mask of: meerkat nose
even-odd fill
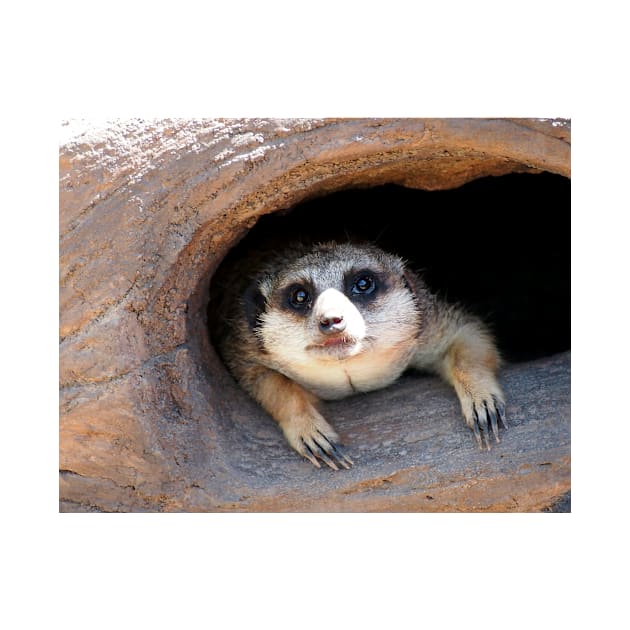
[[[334,338],[334,336],[343,334],[360,341],[365,336],[365,323],[360,313],[352,302],[341,292],[333,288],[328,288],[320,294],[313,306],[314,316],[314,323],[320,334]]]
[[[341,314],[337,313],[327,312],[320,317],[319,326],[321,331],[326,334],[339,333],[344,331],[346,327],[346,322]]]

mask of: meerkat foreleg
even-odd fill
[[[429,340],[419,344],[419,348],[413,363],[417,367],[424,368],[431,367],[453,386],[458,396],[467,425],[472,429],[480,448],[484,447],[483,436],[489,451],[490,447],[490,429],[499,443],[499,421],[507,428],[504,397],[495,375],[500,363],[500,358],[492,337],[478,320],[462,313],[453,307],[438,304],[438,311],[435,323],[428,332]]]
[[[464,416],[468,425],[473,431],[480,447],[483,448],[482,434],[484,434],[488,450],[490,447],[490,437],[489,432],[491,428],[497,442],[500,442],[498,426],[499,419],[506,428],[505,407],[503,394],[495,376],[499,361],[498,354],[493,344],[481,327],[472,321],[460,328],[454,336],[442,361],[441,372],[444,378],[453,385],[459,398]]]
[[[244,387],[278,423],[291,447],[317,467],[321,467],[318,458],[335,470],[339,470],[337,464],[347,469],[354,464],[339,443],[339,436],[319,412],[316,407],[318,400],[316,396],[282,374],[265,367],[259,366],[249,370],[248,376],[243,382]]]

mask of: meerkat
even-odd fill
[[[411,271],[400,257],[386,252],[372,244],[327,242],[312,246],[294,244],[233,266],[224,278],[216,311],[215,342],[220,355],[239,384],[276,420],[290,446],[319,469],[322,461],[335,470],[353,465],[336,432],[320,412],[318,401],[337,399],[390,386],[408,367],[435,372],[454,387],[467,425],[472,429],[480,448],[490,448],[490,430],[499,443],[499,421],[507,429],[504,396],[495,376],[501,361],[494,340],[481,321],[432,294],[420,276]]]

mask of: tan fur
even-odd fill
[[[490,428],[498,441],[497,417],[505,424],[503,395],[494,376],[500,360],[494,342],[482,323],[455,307],[444,304],[429,292],[420,278],[409,271],[398,257],[385,253],[374,246],[328,243],[310,248],[296,246],[244,262],[226,273],[221,300],[214,310],[217,315],[215,337],[222,356],[238,381],[279,424],[289,444],[318,467],[320,459],[335,468],[352,464],[338,442],[338,435],[316,408],[319,399],[335,399],[388,386],[408,367],[435,371],[452,384],[460,400],[466,422],[473,430],[481,446],[483,435],[489,448]],[[296,289],[309,297],[306,307],[293,299]],[[371,279],[374,289],[365,293],[360,289]]]
[[[264,372],[257,381],[251,392],[270,415],[276,419],[289,443],[296,451],[310,459],[318,467],[318,462],[308,451],[305,446],[309,447],[312,452],[316,450],[315,442],[318,432],[330,441],[337,442],[339,438],[336,432],[325,420],[318,411],[316,407],[317,398],[302,387],[286,377],[276,372],[263,368]]]

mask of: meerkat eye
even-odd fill
[[[376,283],[374,278],[369,274],[364,273],[357,276],[354,281],[351,287],[352,294],[372,294],[376,287]]]
[[[301,287],[297,287],[290,291],[289,297],[289,301],[290,305],[294,308],[302,308],[306,306],[310,303],[311,299],[309,292],[305,288]]]

